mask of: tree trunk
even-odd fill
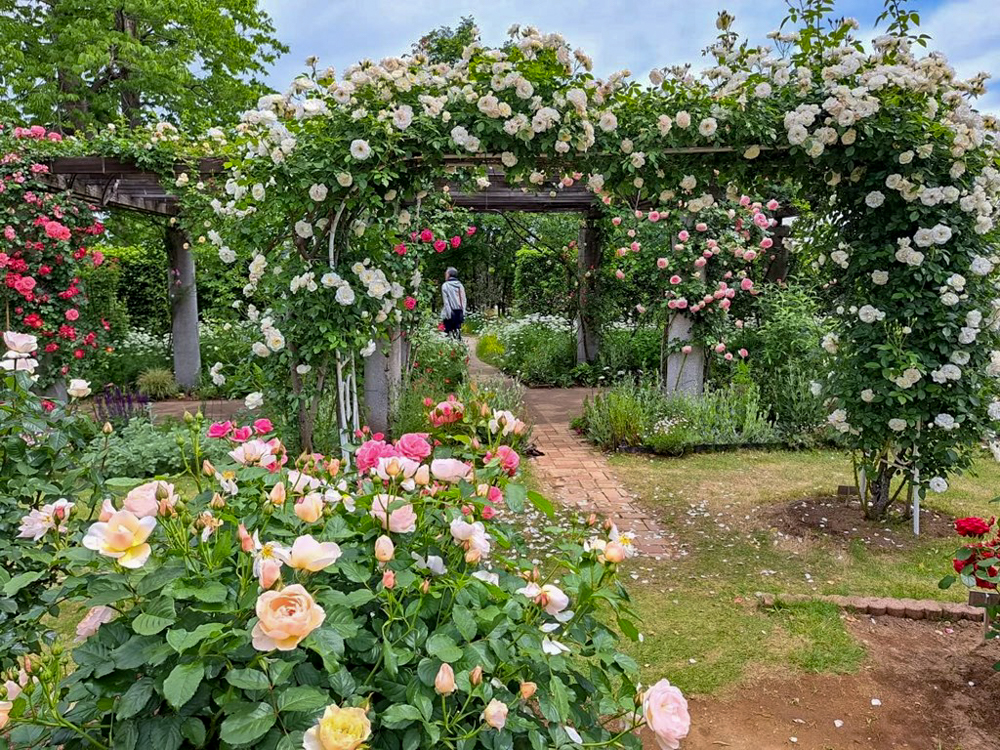
[[[178,227],[168,226],[166,232],[166,247],[170,266],[168,295],[171,309],[174,369],[175,377],[179,385],[186,390],[193,389],[199,384],[201,366],[198,324],[198,307],[194,258],[185,234]]]
[[[596,305],[598,294],[598,274],[601,258],[600,238],[595,217],[588,215],[581,226],[578,243],[578,274],[579,278],[578,299],[578,311],[576,320],[577,336],[577,364],[593,363],[597,358],[599,346],[599,338]]]
[[[878,467],[878,472],[875,478],[869,482],[867,487],[868,501],[864,509],[866,518],[870,520],[880,520],[885,517],[895,498],[891,493],[892,480],[896,473],[897,468],[881,458]]]
[[[137,128],[142,124],[141,111],[141,99],[139,91],[130,87],[129,82],[131,75],[128,68],[122,67],[119,75],[122,85],[120,99],[122,115],[127,119],[130,128]],[[117,30],[133,38],[137,38],[137,23],[135,18],[127,14],[122,10],[117,10],[115,16]]]

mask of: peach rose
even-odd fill
[[[113,503],[109,498],[105,498],[102,503],[102,504],[99,516],[99,521],[103,522],[107,522],[116,511]]]
[[[430,470],[432,475],[438,480],[448,482],[457,482],[464,479],[469,481],[472,469],[468,464],[456,459],[436,459],[431,462]]]
[[[363,708],[342,708],[334,704],[326,708],[318,723],[305,732],[302,746],[304,750],[358,750],[371,735],[371,724]]]
[[[22,691],[22,685],[9,680],[4,683],[7,693],[7,700],[0,701],[0,731],[9,723],[9,714],[13,707],[13,703],[18,697]]]
[[[297,583],[278,591],[267,591],[260,595],[256,604],[256,613],[259,619],[251,632],[253,647],[261,651],[270,651],[276,649],[283,651],[294,650],[302,640],[323,623],[326,614],[305,588]]]
[[[509,710],[507,705],[496,699],[492,699],[486,707],[483,713],[483,719],[489,726],[501,731],[505,726]]]
[[[394,533],[411,533],[415,531],[417,517],[412,505],[406,504],[391,511],[387,510],[393,503],[402,499],[395,496],[384,494],[380,494],[373,497],[370,515],[381,523],[382,527]]]
[[[178,499],[174,486],[166,482],[157,480],[143,484],[131,490],[126,496],[123,502],[123,509],[128,511],[141,518],[163,514],[174,507]]]
[[[150,545],[146,541],[156,525],[156,518],[149,516],[141,519],[126,509],[113,514],[107,522],[98,522],[92,525],[83,539],[83,544],[86,548],[97,551],[101,554],[116,559],[122,567],[133,569],[141,568],[151,553]]]
[[[442,663],[436,676],[434,683],[435,690],[438,694],[447,696],[455,692],[456,688],[455,675],[452,667],[447,663]]]
[[[307,523],[316,523],[322,516],[324,506],[323,497],[319,492],[311,492],[295,503],[294,510],[295,514],[303,521]]]
[[[659,745],[662,750],[679,750],[681,741],[687,736],[690,728],[690,717],[686,700],[678,688],[670,684],[668,680],[662,679],[647,690],[643,699],[642,711],[644,720],[655,736]]]
[[[304,535],[296,539],[292,546],[288,560],[288,564],[294,569],[316,572],[334,564],[342,553],[338,544],[331,542],[318,542],[310,535]]]

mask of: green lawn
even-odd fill
[[[681,555],[660,563],[639,561],[640,578],[631,588],[644,624],[644,643],[634,650],[649,679],[666,674],[689,693],[712,693],[753,675],[791,669],[819,672],[852,672],[859,666],[865,653],[846,631],[838,608],[821,603],[785,605],[768,612],[757,608],[755,593],[794,594],[841,594],[965,600],[965,589],[940,590],[936,583],[950,569],[949,558],[957,545],[953,538],[922,539],[906,550],[873,550],[862,544],[808,536],[803,540],[779,536],[769,524],[776,507],[804,497],[835,494],[839,485],[854,482],[849,456],[831,450],[798,453],[746,451],[670,459],[618,455],[610,459],[619,476],[675,537]],[[1000,509],[990,503],[1000,485],[1000,465],[984,458],[976,468],[979,475],[957,478],[946,494],[928,498],[927,505],[950,515],[990,514]],[[909,528],[901,524],[894,532],[906,536]]]

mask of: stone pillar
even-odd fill
[[[201,367],[197,292],[195,276],[195,261],[186,236],[180,228],[170,224],[166,231],[166,246],[169,262],[168,295],[171,310],[174,372],[178,384],[187,391],[199,385]]]
[[[579,278],[578,301],[578,312],[576,320],[577,336],[577,364],[591,363],[596,360],[599,346],[599,335],[595,310],[598,293],[597,288],[601,254],[600,239],[595,217],[587,215],[581,226],[578,239],[578,274]]]
[[[373,432],[387,432],[389,427],[390,411],[390,393],[389,370],[390,365],[389,342],[384,340],[379,340],[373,353],[364,359],[364,409],[366,416],[365,424],[369,426]]]
[[[678,351],[668,354],[665,375],[663,386],[667,393],[678,391],[694,394],[702,394],[704,385],[705,356],[702,347],[694,346],[690,354],[684,354]],[[671,348],[675,348],[675,342],[691,341],[693,322],[687,314],[675,313],[671,317],[666,334],[667,342]]]

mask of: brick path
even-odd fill
[[[530,388],[525,395],[527,414],[533,426],[532,436],[536,448],[545,455],[532,458],[533,470],[547,492],[565,506],[612,519],[621,531],[634,532],[639,550],[644,554],[658,559],[672,555],[674,549],[669,536],[626,490],[603,455],[569,426],[571,420],[582,413],[584,399],[597,391],[587,388]],[[472,378],[503,377],[502,372],[475,358],[473,341],[470,345],[470,374]]]

